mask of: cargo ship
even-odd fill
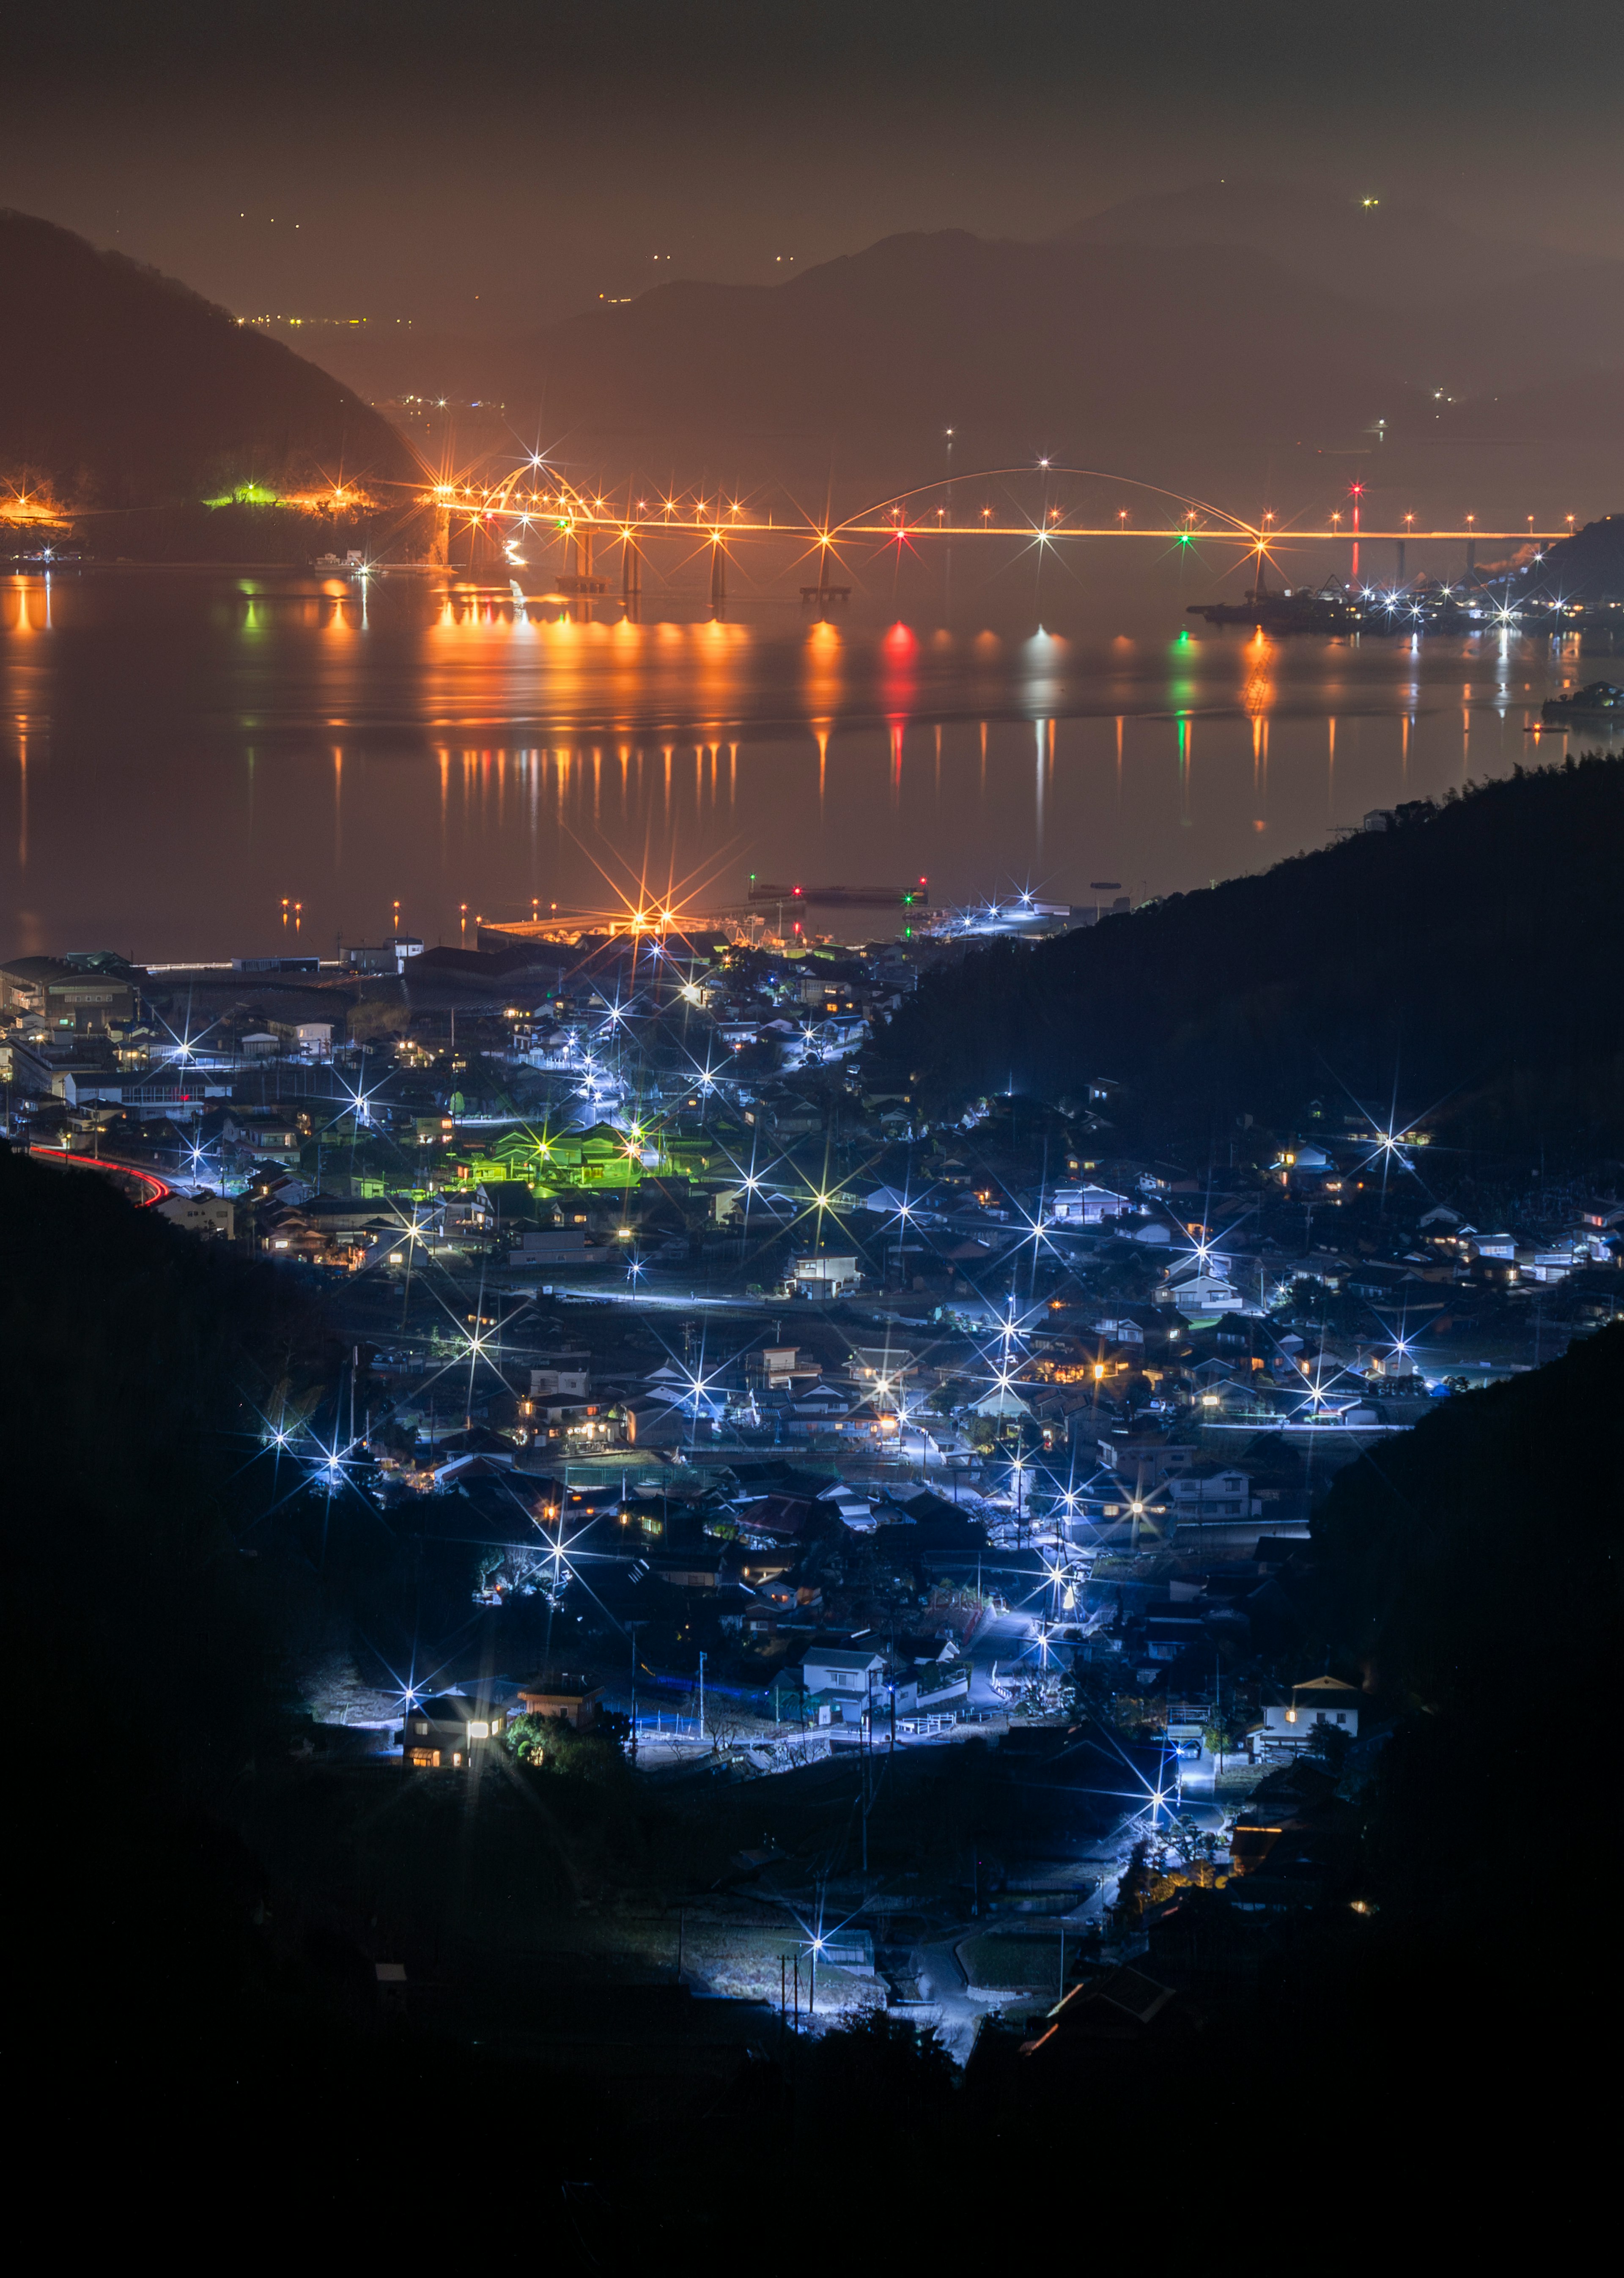
[[[1319,589],[1303,588],[1271,592],[1260,577],[1257,585],[1248,589],[1243,602],[1190,605],[1188,611],[1215,625],[1242,624],[1259,627],[1270,633],[1298,631],[1324,632],[1355,629],[1364,623],[1364,615],[1344,587],[1334,580]]]
[[[915,885],[904,887],[780,884],[750,880],[747,898],[750,904],[787,904],[797,902],[815,906],[836,908],[895,907],[923,910],[931,905],[927,882],[922,878]]]
[[[1318,586],[1270,592],[1260,579],[1240,603],[1220,602],[1189,605],[1188,611],[1215,625],[1246,625],[1276,636],[1295,633],[1467,631],[1501,613],[1490,608],[1484,596],[1475,609],[1460,602],[1449,588],[1423,582],[1401,589],[1353,592],[1335,577]]]

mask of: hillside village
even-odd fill
[[[1314,1504],[1336,1472],[1466,1389],[1536,1366],[1624,1313],[1624,1209],[1615,1162],[1551,1181],[1452,1167],[1430,1124],[1400,1128],[1328,1086],[1277,1131],[1241,1124],[1205,1155],[1157,1143],[1129,1087],[1103,1069],[1057,1098],[987,1096],[944,1118],[885,1069],[885,1026],[926,976],[950,974],[968,944],[949,927],[860,947],[640,932],[577,936],[489,927],[471,951],[398,937],[315,957],[148,970],[110,954],[0,966],[10,1135],[41,1158],[114,1165],[161,1192],[155,1212],[204,1242],[303,1275],[345,1352],[338,1372],[266,1427],[315,1480],[385,1511],[445,1636],[474,1608],[511,1686],[567,1654],[594,1700],[665,1760],[723,1740],[756,1769],[802,1761],[785,1745],[942,1741],[991,1724],[1096,1716],[1212,1795],[1297,1751],[1279,1717],[1312,1677],[1295,1590]],[[411,1754],[395,1716],[372,1702],[374,1742]],[[399,1619],[397,1576],[372,1611]],[[1015,911],[1015,939],[1053,929]]]

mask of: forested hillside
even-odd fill
[[[174,280],[34,216],[0,212],[0,301],[7,313],[0,335],[0,474],[19,487],[44,484],[63,506],[129,510],[190,505],[254,484],[265,490],[411,479],[415,463],[399,434],[345,385]]]
[[[1487,784],[1254,875],[1157,903],[1032,949],[1002,942],[972,952],[959,967],[928,976],[875,1043],[873,1063],[904,1076],[926,1114],[954,1115],[981,1093],[1012,1090],[1055,1097],[1106,1077],[1123,1086],[1109,1112],[1121,1135],[1220,1144],[1245,1123],[1289,1132],[1314,1097],[1429,1118],[1434,1133],[1453,1146],[1575,1148],[1593,1157],[1624,1124],[1624,898],[1619,892],[1620,849],[1624,846],[1624,761],[1594,756]]]

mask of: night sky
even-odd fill
[[[871,5],[580,5],[286,0],[149,9],[60,0],[54,7],[8,11],[0,51],[8,100],[0,202],[43,215],[177,274],[239,312],[368,317],[463,333],[525,328],[672,276],[762,283],[903,229],[959,226],[992,234],[1043,237],[1113,202],[1234,173],[1419,203],[1482,229],[1600,256],[1624,252],[1616,100],[1624,79],[1624,14],[1612,0],[1313,9],[1296,0],[1226,9],[1163,0],[1119,6],[885,0]]]

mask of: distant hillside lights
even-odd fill
[[[355,515],[376,511],[379,501],[359,481],[340,482],[320,488],[290,492],[278,491],[256,479],[249,479],[215,496],[205,498],[199,502],[212,510],[233,506],[280,507],[311,515]]]
[[[64,524],[71,516],[57,498],[48,482],[42,480],[22,488],[15,482],[7,483],[0,493],[0,527],[25,528]]]
[[[374,321],[368,317],[320,317],[279,315],[238,316],[235,321],[239,327],[265,328],[276,325],[283,325],[295,328],[307,327],[337,329],[365,327]],[[393,321],[398,325],[410,326],[411,320],[397,318]]]

